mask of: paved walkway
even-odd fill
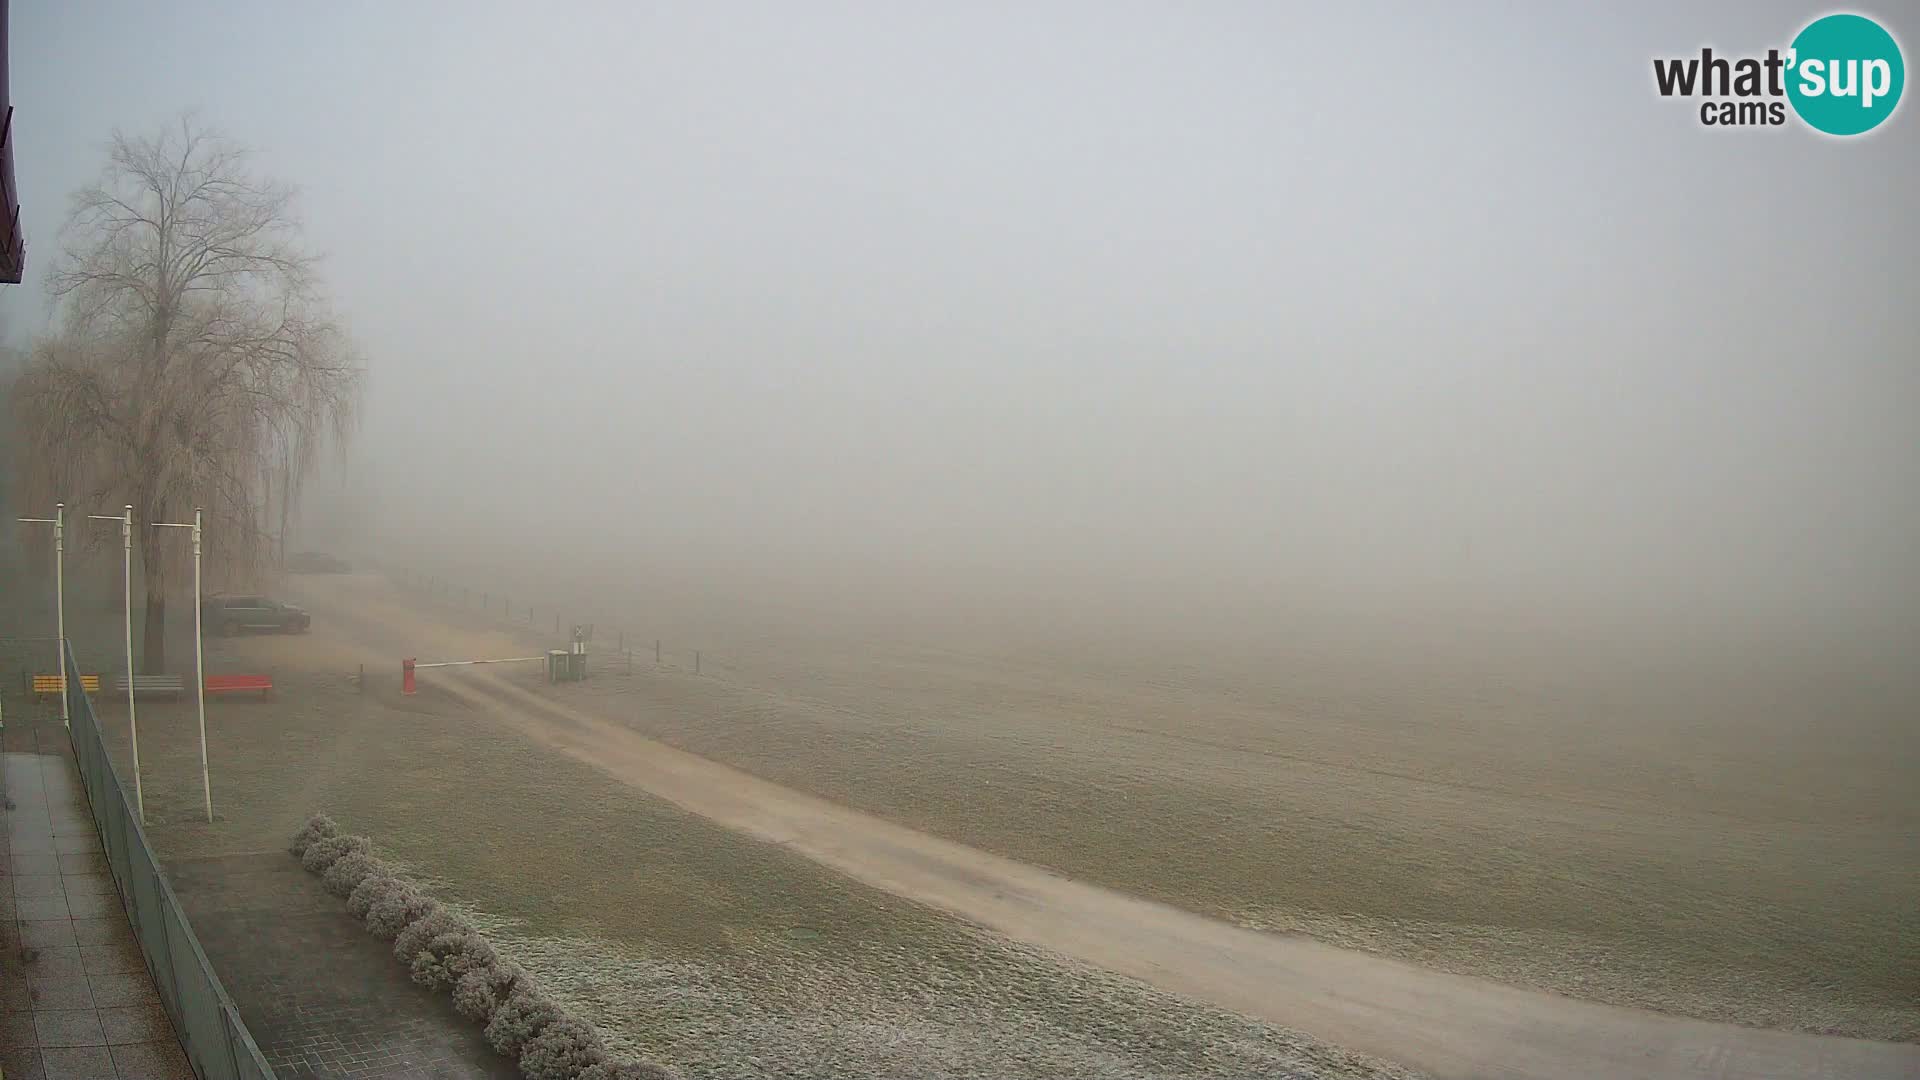
[[[5,796],[5,832],[0,838],[0,1075],[5,1080],[192,1080],[193,1075],[154,988],[109,871],[60,718],[25,719],[10,715],[0,741],[0,794]]]

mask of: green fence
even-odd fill
[[[215,973],[160,868],[159,862],[141,827],[125,787],[104,746],[96,717],[78,679],[69,679],[67,690],[71,739],[78,768],[114,879],[153,980],[188,1058],[200,1080],[271,1080],[274,1076]],[[67,671],[81,671],[67,642]]]

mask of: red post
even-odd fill
[[[415,669],[415,658],[407,658],[402,661],[403,681],[402,686],[402,695],[412,695],[416,693]]]

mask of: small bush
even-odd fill
[[[371,843],[367,838],[359,836],[337,836],[319,840],[311,844],[302,856],[302,865],[310,872],[323,873],[341,858],[351,854],[371,854]]]
[[[369,854],[357,852],[340,857],[323,873],[323,885],[328,892],[338,897],[348,898],[364,880],[377,873],[385,873],[386,866]]]
[[[584,1070],[607,1061],[606,1051],[598,1036],[591,1027],[579,1021],[564,1016],[550,1022],[538,1033],[524,1043],[520,1051],[519,1064],[525,1080],[578,1080]]]
[[[383,869],[368,876],[348,896],[347,905],[349,912],[357,919],[365,920],[372,905],[375,901],[396,891],[408,888],[405,882]]]
[[[501,964],[501,959],[488,939],[479,933],[470,931],[464,935],[457,952],[449,956],[447,963],[451,981],[458,979],[473,971],[488,971],[497,968]]]
[[[678,1074],[669,1068],[649,1061],[606,1061],[585,1067],[579,1074],[579,1080],[679,1080]]]
[[[513,963],[497,960],[491,965],[473,967],[455,981],[452,992],[455,1009],[463,1016],[485,1023],[490,1020],[500,1003],[508,998],[516,988],[530,988],[530,984],[523,970]]]
[[[425,913],[394,936],[394,955],[401,963],[410,965],[418,954],[422,952],[435,938],[443,934],[470,931],[470,927],[444,908],[437,906],[432,910]]]
[[[370,904],[365,922],[370,931],[378,938],[391,941],[409,926],[432,913],[439,905],[435,900],[403,882],[400,887],[382,896]]]
[[[314,815],[294,835],[289,846],[289,853],[300,858],[313,843],[340,835],[339,828],[336,822],[326,815]]]
[[[435,989],[450,986],[471,970],[491,968],[497,958],[491,945],[480,935],[470,930],[457,930],[437,935],[414,955],[409,965],[411,976],[416,983]]]
[[[496,1005],[485,1028],[485,1037],[498,1053],[516,1058],[525,1044],[551,1024],[561,1019],[560,1010],[533,987],[515,989]]]

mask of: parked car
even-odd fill
[[[312,551],[302,551],[289,556],[286,562],[286,568],[289,572],[302,573],[351,573],[351,565],[346,561],[324,553]]]
[[[211,597],[204,601],[202,612],[203,630],[231,637],[247,631],[270,631],[284,633],[304,633],[310,629],[311,617],[303,608],[261,596],[240,595]]]

